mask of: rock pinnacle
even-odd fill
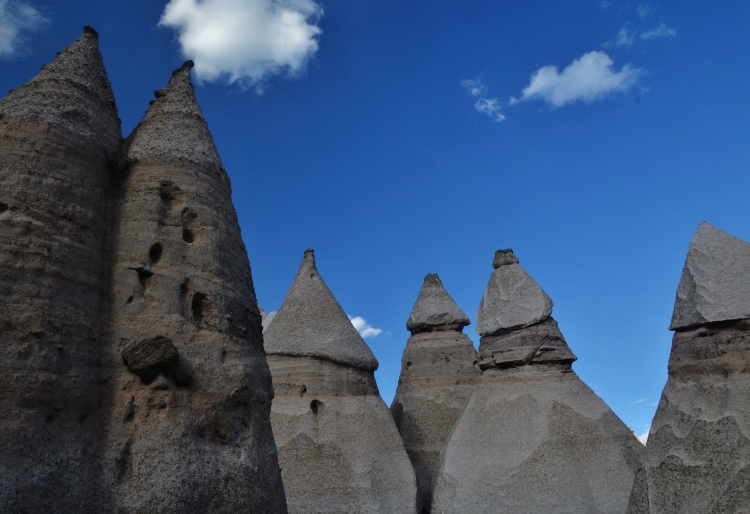
[[[454,329],[460,331],[466,326],[470,324],[468,317],[445,290],[438,274],[427,274],[424,279],[423,285],[406,324],[407,329],[413,334],[426,331]]]

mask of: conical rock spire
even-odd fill
[[[121,137],[120,124],[114,97],[104,66],[98,43],[98,33],[88,25],[81,36],[41,70],[31,81],[10,92],[0,102],[0,117],[44,123],[67,131],[85,140],[94,147],[103,148],[109,157],[114,157],[119,150]]]
[[[677,292],[670,330],[680,330],[708,322],[726,321],[750,318],[750,244],[704,222],[697,229],[691,243]]]
[[[366,370],[375,370],[378,366],[378,362],[337,301],[322,279],[316,267],[313,250],[307,250],[297,274],[278,312],[264,333],[265,349],[268,355],[306,356],[329,360],[338,363]]]
[[[223,171],[223,166],[204,117],[195,97],[193,84],[190,79],[190,71],[193,66],[192,61],[188,61],[174,71],[167,87],[155,92],[156,100],[152,102],[145,116],[131,134],[126,142],[128,158],[135,160],[178,159],[185,160],[206,168]]]
[[[549,318],[551,314],[553,303],[551,299],[521,266],[511,250],[498,250],[493,261],[494,271],[483,295],[477,315],[477,332],[483,336],[497,334],[532,325]]]
[[[425,331],[455,329],[459,330],[470,324],[468,317],[445,290],[438,274],[429,274],[424,277],[424,282],[413,308],[406,325],[407,329],[414,334]]]

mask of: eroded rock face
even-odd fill
[[[378,363],[321,278],[316,268],[312,250],[307,250],[297,275],[280,309],[265,332],[265,343],[275,391],[271,417],[290,512],[392,513],[397,512],[416,512],[416,483],[413,469],[389,412],[379,395],[373,373]]]
[[[689,327],[675,331],[668,369],[669,375],[651,427],[642,467],[630,498],[629,513],[660,513],[750,512],[750,421],[750,319],[746,318],[705,323],[695,326],[695,320],[725,313],[742,313],[740,298],[747,294],[748,244],[704,223],[699,227],[691,246],[678,290],[673,321],[682,320]],[[685,287],[692,282],[696,287]]]
[[[102,294],[106,287],[105,255],[107,235],[106,192],[121,138],[117,111],[94,31],[88,30],[27,84],[19,87],[0,101],[0,310],[0,448],[0,512],[102,512],[110,502],[107,489],[101,478],[98,456],[103,435],[102,407],[107,370],[100,364],[106,348],[102,338]]]
[[[471,340],[462,332],[463,326],[470,324],[468,318],[444,289],[437,274],[428,274],[406,325],[412,332],[402,356],[402,366],[397,390],[391,408],[391,412],[415,470],[419,491],[418,512],[430,512],[433,484],[439,470],[441,454],[456,423],[460,417],[473,391],[473,384],[477,376],[476,353]]]
[[[609,408],[570,368],[575,359],[551,315],[551,301],[518,264],[511,252],[502,250],[495,258],[496,270],[485,293],[477,321],[481,338],[478,359],[479,375],[472,395],[446,446],[433,497],[432,513],[480,512],[529,513],[620,513],[625,510],[643,447],[635,436]],[[530,304],[535,306],[533,316],[528,316]],[[505,267],[511,272],[497,275]]]
[[[194,96],[189,63],[174,72],[168,87],[158,92],[157,98],[126,144],[129,166],[121,177],[115,208],[115,235],[111,261],[110,326],[113,396],[104,461],[105,473],[113,488],[116,508],[128,512],[287,512],[270,422],[271,388],[270,375],[263,353],[260,316],[255,297],[248,260],[232,204],[230,184]]]

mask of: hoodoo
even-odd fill
[[[419,489],[418,512],[429,513],[432,497],[432,487],[440,465],[440,455],[456,423],[466,407],[473,390],[473,384],[477,375],[476,354],[472,341],[461,330],[471,322],[447,292],[437,274],[427,274],[407,324],[407,328],[411,333],[402,356],[402,365],[398,386],[391,411],[415,470]]]
[[[102,340],[103,296],[106,285],[106,188],[118,154],[121,134],[114,98],[102,61],[96,32],[89,27],[34,78],[0,100],[0,307],[0,453],[0,510],[7,512],[98,512],[108,502],[98,464],[102,431],[103,371],[99,363],[106,348]]]
[[[670,330],[674,330],[667,380],[651,427],[642,470],[638,474],[630,500],[629,514],[665,513],[750,512],[750,244],[704,222],[698,228],[691,243],[677,292]]]
[[[264,358],[260,319],[247,256],[232,203],[230,183],[194,95],[189,62],[174,72],[167,88],[156,92],[157,98],[124,145],[129,165],[122,179],[114,216],[116,229],[112,253],[110,334],[113,352],[112,408],[104,463],[106,474],[115,492],[116,508],[128,512],[200,513],[205,512],[287,512],[270,422],[272,392],[269,371]]]
[[[575,359],[551,315],[552,301],[520,265],[510,249],[496,252],[493,273],[478,309],[477,324],[481,338],[478,363],[481,373],[472,396],[447,445],[441,469],[436,482],[432,513],[470,513],[493,512],[518,513],[621,513],[626,509],[642,446],[635,436],[594,392],[581,381],[570,367]]]
[[[392,418],[379,394],[373,373],[379,364],[318,273],[312,249],[308,250],[280,309],[264,333],[265,346],[275,391],[271,417],[290,512],[348,512],[369,513],[416,512],[416,483],[412,467]]]

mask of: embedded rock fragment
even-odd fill
[[[125,346],[122,351],[122,359],[127,368],[142,379],[146,381],[151,380],[157,376],[160,372],[169,370],[177,365],[179,361],[179,355],[176,348],[169,338],[162,336],[155,336],[155,337],[138,341]]]
[[[469,322],[468,318],[447,292],[437,274],[428,274],[407,322],[407,328],[412,332],[402,356],[402,366],[397,390],[391,409],[392,414],[416,473],[418,485],[418,512],[429,513],[431,504],[433,484],[439,470],[441,454],[455,425],[469,401],[477,375],[475,350],[472,341],[461,331]]]
[[[500,265],[493,274],[484,295],[477,318],[478,331],[481,336],[478,366],[481,372],[472,395],[445,448],[433,495],[432,513],[478,512],[531,513],[620,513],[625,510],[643,447],[636,437],[595,393],[570,368],[575,359],[551,315],[551,300],[518,264],[511,251],[500,251],[495,260]]]
[[[373,373],[379,364],[317,272],[312,249],[308,250],[284,302],[264,334],[266,352],[273,379],[274,391],[271,418],[281,466],[289,512],[312,512],[371,513],[416,512],[416,483],[412,467],[392,418],[379,394]]]
[[[650,431],[642,468],[632,491],[628,513],[633,514],[729,512],[750,512],[750,389],[750,317],[747,313],[747,289],[750,282],[750,245],[704,222],[698,229],[691,243],[677,294],[672,325],[674,332],[667,379]]]

